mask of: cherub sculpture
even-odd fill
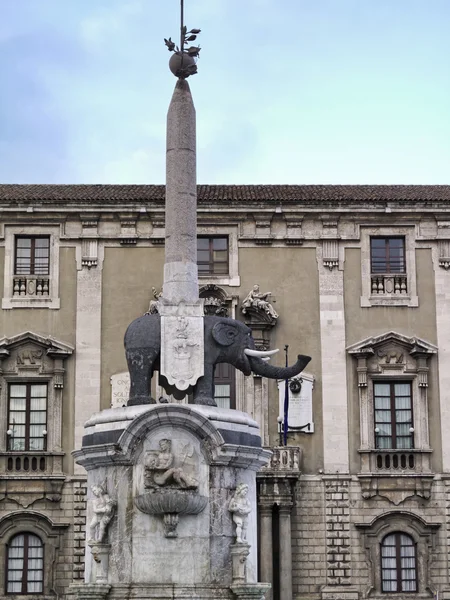
[[[251,511],[251,504],[247,497],[249,488],[247,484],[242,483],[237,486],[233,496],[230,501],[228,509],[232,514],[234,522],[236,526],[236,543],[246,543],[247,539],[247,534],[248,516]]]
[[[113,517],[116,505],[115,500],[111,499],[107,491],[106,482],[105,480],[102,484],[90,486],[94,496],[92,501],[93,507],[93,516],[90,523],[90,543],[102,543],[104,542],[108,526]]]

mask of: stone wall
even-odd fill
[[[296,485],[294,506],[292,516],[293,584],[294,599],[339,598],[365,598],[369,593],[373,597],[381,596],[379,577],[379,561],[374,559],[377,547],[386,533],[397,530],[411,535],[417,543],[419,592],[429,596],[439,591],[441,598],[450,597],[449,573],[448,569],[450,545],[450,481],[439,476],[435,478],[428,498],[412,495],[398,503],[395,494],[390,498],[377,495],[370,498],[363,498],[363,490],[357,477],[329,476],[302,476]],[[401,481],[397,480],[392,487],[401,487]]]

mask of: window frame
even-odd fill
[[[360,306],[366,308],[377,306],[401,306],[416,307],[420,305],[417,293],[416,260],[416,233],[414,227],[409,225],[401,226],[369,226],[361,225],[359,229],[360,233],[361,263],[361,289]],[[394,237],[404,237],[404,251],[405,273],[375,274],[381,277],[386,276],[392,278],[406,278],[406,293],[372,293],[371,254],[371,237],[396,238]]]
[[[42,224],[16,225],[5,224],[4,229],[4,243],[5,251],[3,296],[1,307],[6,310],[20,308],[37,308],[60,309],[59,284],[59,276],[60,244],[61,228],[57,225],[50,226]],[[16,239],[22,237],[49,237],[49,270],[48,275],[15,275],[16,265]],[[41,278],[48,280],[48,294],[39,294],[35,279]],[[25,294],[14,292],[15,281],[20,278],[27,280]],[[30,288],[28,288],[28,280],[30,280]]]
[[[405,236],[370,236],[370,270],[372,275],[390,274],[391,275],[407,275],[406,266],[406,245]],[[403,244],[402,270],[391,270],[391,262],[389,254],[389,246],[388,242],[391,240],[402,240]],[[374,270],[374,249],[372,243],[373,240],[385,240],[385,262],[386,270]]]
[[[26,403],[25,412],[25,449],[18,449],[10,448],[10,443],[15,439],[7,434],[6,447],[7,452],[31,452],[35,453],[42,452],[47,452],[47,447],[48,435],[43,435],[43,448],[38,450],[32,449],[30,447],[30,429],[32,424],[30,418],[31,412],[45,412],[43,411],[31,411],[31,386],[36,385],[42,386],[45,385],[46,389],[46,410],[45,408],[46,417],[44,430],[48,432],[49,404],[49,385],[47,380],[30,380],[26,381],[8,381],[7,398],[7,426],[9,431],[11,423],[10,419],[11,405],[11,386],[18,385],[26,385],[26,394],[25,399]],[[41,439],[32,437],[31,439]]]
[[[27,235],[19,234],[14,236],[14,276],[27,275],[33,275],[46,277],[50,276],[50,244],[51,242],[50,235]],[[30,239],[30,268],[28,273],[19,273],[17,269],[18,255],[17,257],[18,245],[18,241],[22,239]],[[46,268],[47,273],[36,273],[36,252],[37,248],[35,243],[37,239],[45,239],[49,242],[47,248],[48,252]]]
[[[208,265],[211,270],[203,271],[198,270],[199,277],[228,277],[230,273],[230,244],[228,235],[197,235],[197,265]],[[225,264],[225,261],[214,261],[214,250],[213,245],[215,240],[226,240],[226,254],[227,258],[226,263],[226,271],[220,273],[214,272],[214,264],[221,265]],[[198,260],[198,251],[199,253],[198,242],[199,239],[209,240],[209,249],[208,247],[209,258],[208,262]]]
[[[236,409],[236,369],[231,365],[227,363],[218,363],[215,365],[213,382],[214,384],[214,399],[219,398],[225,398],[225,396],[216,396],[216,385],[230,385],[230,405],[228,408],[232,409]],[[231,376],[227,377],[222,374],[225,367],[229,367]]]
[[[5,559],[5,595],[9,596],[18,595],[44,595],[45,579],[45,545],[41,537],[33,532],[23,531],[17,533],[9,539],[6,544]],[[20,536],[24,536],[23,555],[22,578],[21,580],[22,588],[20,592],[12,591],[8,591],[9,584],[14,582],[9,580],[9,576],[12,571],[18,571],[18,569],[10,570],[9,567],[9,557],[12,541]],[[42,550],[42,565],[41,569],[29,569],[28,563],[29,561],[29,551],[30,547],[29,542],[30,536],[31,536],[39,540],[41,545],[35,547],[40,547]],[[33,582],[28,579],[28,575],[30,571],[39,571],[41,574],[41,579],[32,581],[35,582],[41,583],[41,591],[28,591],[28,585]]]
[[[380,559],[380,574],[381,592],[384,594],[392,593],[399,594],[397,593],[417,594],[419,589],[417,551],[417,543],[411,535],[403,531],[393,531],[395,532],[390,532],[384,536],[380,543],[379,557]],[[403,580],[402,575],[402,558],[401,551],[402,547],[401,542],[401,536],[404,536],[410,539],[412,543],[411,545],[414,549],[414,571],[415,577],[411,580]],[[383,561],[383,550],[385,541],[392,536],[394,536],[395,542],[395,562],[396,580],[385,580],[384,576]],[[397,590],[389,590],[385,589],[385,581],[396,581]],[[413,581],[415,586],[415,590],[404,590],[403,587],[405,581]]]
[[[375,450],[402,450],[407,451],[415,448],[414,429],[414,407],[413,388],[411,380],[399,379],[394,378],[390,379],[384,379],[372,378],[373,421],[374,425],[374,446]],[[395,404],[396,397],[395,392],[395,384],[408,385],[409,389],[410,408],[405,410],[410,410],[411,414],[410,426],[413,430],[409,436],[398,436],[404,438],[409,437],[411,440],[411,446],[402,448],[397,445],[397,424],[396,411],[401,409],[396,409]],[[383,447],[378,445],[378,442],[381,437],[390,437],[388,436],[380,436],[376,430],[379,424],[384,422],[377,421],[376,414],[377,413],[376,402],[375,386],[380,384],[383,385],[389,385],[390,389],[390,406],[389,410],[391,414],[391,447]]]

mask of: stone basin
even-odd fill
[[[158,490],[146,492],[135,497],[135,503],[138,509],[144,513],[154,515],[177,514],[198,514],[202,512],[208,503],[208,497],[199,495],[195,490],[169,489]]]

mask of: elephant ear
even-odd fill
[[[226,323],[216,323],[212,329],[212,335],[214,339],[219,345],[224,346],[231,346],[235,341],[239,334],[238,328],[232,324]]]

